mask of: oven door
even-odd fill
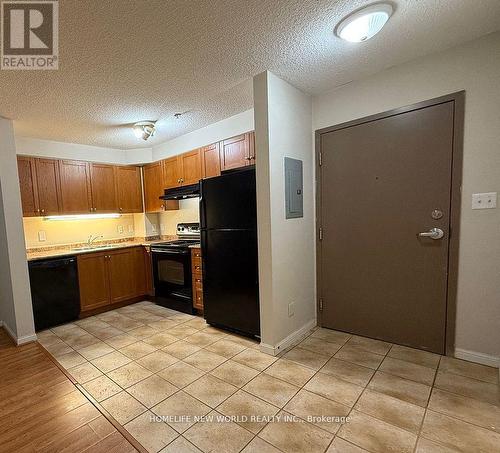
[[[170,308],[188,313],[192,313],[193,309],[192,305],[192,285],[191,258],[189,249],[162,249],[152,248],[153,276],[154,276],[155,296],[158,302]]]

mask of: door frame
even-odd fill
[[[439,97],[345,122],[332,126],[319,129],[315,131],[316,208],[316,273],[317,295],[317,315],[318,325],[322,327],[322,318],[321,295],[322,291],[321,270],[321,243],[319,232],[322,224],[321,175],[321,141],[322,135],[350,127],[409,112],[449,102],[454,102],[453,119],[452,167],[450,209],[448,264],[446,304],[445,349],[446,356],[454,356],[455,348],[456,314],[456,305],[458,273],[459,244],[463,155],[465,89]]]

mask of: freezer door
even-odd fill
[[[201,229],[256,229],[257,216],[256,207],[256,193],[255,170],[247,170],[202,180],[200,186],[200,225]]]
[[[210,230],[201,232],[202,238],[204,309],[205,317],[208,323],[232,329],[246,334],[260,336],[260,320],[258,292],[257,234],[255,230],[238,230],[226,231]]]

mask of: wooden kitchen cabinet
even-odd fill
[[[243,167],[251,164],[250,149],[250,140],[251,138],[250,133],[246,133],[221,141],[220,144],[220,166],[222,171]]]
[[[180,184],[184,186],[185,185],[197,184],[202,177],[202,164],[200,154],[200,149],[195,150],[181,154],[178,158],[181,177],[180,180]]]
[[[175,200],[171,200],[165,201],[158,198],[163,195],[166,187],[164,183],[163,161],[159,161],[154,163],[143,166],[144,174],[144,187],[145,209],[145,213],[155,212],[159,212],[167,210],[175,210],[179,209],[179,203]]]
[[[221,168],[220,167],[220,155],[219,157],[220,143],[215,143],[201,148],[200,156],[202,163],[202,178],[208,178],[218,176],[220,175]]]
[[[88,162],[69,160],[59,160],[60,187],[61,211],[65,214],[79,214],[93,212],[90,182],[90,167]]]
[[[118,200],[117,202],[115,171],[114,166],[105,164],[94,163],[90,163],[90,175],[91,197],[92,201],[91,206],[92,212],[103,213],[114,213],[118,212]]]
[[[192,277],[193,306],[193,307],[203,312],[203,290],[202,271],[202,267],[201,248],[191,248]]]
[[[81,312],[92,310],[110,304],[110,291],[107,260],[107,253],[103,252],[98,253],[82,254],[77,257],[80,294],[80,300]]]
[[[121,213],[139,213],[143,212],[142,192],[141,173],[141,168],[136,166],[115,166],[114,169],[115,173],[116,193],[118,205],[118,211]]]
[[[145,252],[142,246],[77,255],[80,290],[80,297],[81,313],[117,303],[124,302],[146,295],[148,291],[148,285]]]
[[[18,156],[17,159],[18,170],[22,203],[23,217],[39,216],[40,209],[39,209],[37,188],[35,166],[35,159],[28,157]]]
[[[182,163],[178,156],[172,158],[166,159],[162,161],[163,165],[164,188],[173,188],[181,186],[182,171],[181,167]]]
[[[40,215],[55,215],[60,214],[62,209],[60,195],[59,161],[53,159],[35,158],[36,177],[36,181],[38,197],[38,202],[40,211]]]

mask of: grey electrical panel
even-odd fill
[[[303,217],[303,161],[286,157],[284,158],[285,174],[285,192],[286,214],[286,219],[297,218]]]

